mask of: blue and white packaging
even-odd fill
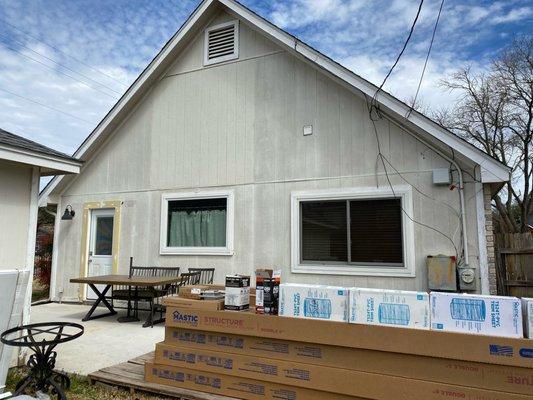
[[[342,287],[319,285],[297,284],[284,283],[280,284],[279,305],[279,314],[280,316],[347,322],[348,318],[349,294],[348,288]]]
[[[521,303],[519,299],[514,297],[490,296],[437,292],[430,292],[431,330],[477,334],[493,336],[523,338]]]
[[[350,304],[349,323],[390,326],[430,330],[429,302],[429,294],[424,292],[360,288],[352,288],[350,291]]]
[[[533,298],[522,298],[523,321],[525,337],[530,338],[528,339],[533,339]]]

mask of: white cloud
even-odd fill
[[[102,85],[121,93],[128,87],[117,82],[131,83],[188,16],[200,0],[160,1],[103,1],[79,2],[36,0],[29,2],[0,1],[0,127],[71,154],[116,101],[93,88],[119,96]],[[379,84],[392,64],[406,37],[418,7],[418,0],[273,0],[269,2],[243,0],[247,5],[267,18],[374,83]],[[479,49],[472,51],[485,37],[506,24],[530,19],[532,10],[525,0],[496,1],[489,4],[473,0],[447,0],[420,95],[423,102],[435,108],[451,105],[455,95],[442,91],[437,82],[458,67],[471,62],[476,69],[484,69],[491,54]],[[412,40],[404,56],[385,88],[401,99],[409,99],[415,93],[436,15],[441,0],[426,0]],[[78,79],[86,82],[93,89],[60,73],[73,74],[35,53],[36,52],[55,60],[101,83],[97,85],[78,75]],[[7,93],[3,89],[91,122],[87,123]],[[15,48],[27,56],[37,59],[53,69],[47,68],[10,50],[6,46]],[[4,19],[29,33],[31,37],[6,24],[1,25]],[[498,31],[498,38],[505,38],[506,31]],[[46,46],[42,41],[52,44],[56,49]]]
[[[511,10],[507,13],[503,15],[495,16],[492,20],[492,24],[497,24],[513,22],[523,20],[528,18],[533,15],[533,6],[528,7],[524,7],[516,8]]]

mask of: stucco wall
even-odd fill
[[[60,210],[68,203],[81,212],[84,203],[96,201],[122,201],[119,272],[127,272],[128,257],[134,256],[138,263],[180,267],[213,266],[217,268],[216,280],[220,281],[226,273],[252,273],[256,267],[282,266],[285,281],[294,281],[408,289],[426,289],[425,256],[432,254],[455,254],[446,238],[431,230],[415,225],[415,258],[416,276],[412,278],[291,274],[290,201],[292,191],[348,188],[389,187],[381,165],[377,160],[376,140],[364,99],[342,87],[315,69],[270,43],[241,23],[241,57],[234,62],[203,68],[202,63],[203,34],[193,42],[100,151],[66,189],[61,199]],[[215,189],[231,189],[235,197],[235,251],[233,256],[171,256],[159,254],[159,240],[161,197],[163,193]],[[413,184],[414,219],[437,228],[460,244],[458,191],[432,184],[432,168],[449,168],[449,163],[420,142],[385,120],[377,122],[382,151],[402,175],[389,171],[393,185]],[[77,298],[77,285],[68,284],[68,279],[79,274],[82,221],[78,216],[72,221],[60,221],[57,290],[62,289],[64,298]],[[465,186],[467,226],[471,265],[478,266],[477,231],[473,183]],[[302,136],[303,125],[313,125],[314,135]],[[223,15],[212,23],[228,20],[229,16]],[[442,200],[451,205],[455,212],[442,205]]]
[[[30,167],[4,161],[0,161],[0,269],[25,268],[26,266],[29,217],[30,207],[31,185],[32,168]]]

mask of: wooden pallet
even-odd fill
[[[147,382],[144,379],[144,366],[146,362],[152,361],[155,353],[151,352],[123,363],[119,364],[99,370],[88,375],[89,380],[93,385],[97,382],[120,387],[128,388],[133,395],[137,391],[147,392],[183,400],[237,400],[234,398],[210,394],[196,391],[178,388],[170,386]]]

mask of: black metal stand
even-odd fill
[[[30,389],[47,393],[55,397],[59,400],[67,400],[64,390],[70,389],[70,378],[65,374],[60,372],[54,371],[56,358],[57,354],[54,350],[57,345],[77,338],[83,334],[84,328],[79,324],[59,322],[57,323],[42,323],[26,325],[14,328],[3,332],[0,337],[0,341],[5,344],[11,346],[29,348],[35,352],[29,357],[27,365],[30,370],[29,374],[17,384],[14,396],[17,396],[27,392]]]

